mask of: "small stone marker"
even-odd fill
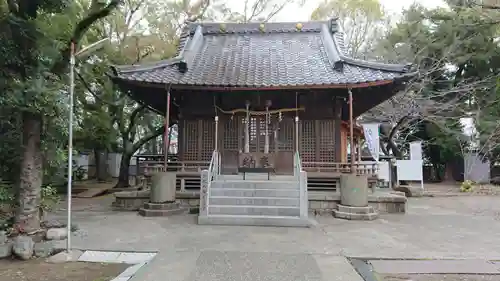
[[[25,236],[18,236],[14,238],[13,243],[13,252],[15,256],[23,260],[27,260],[30,259],[33,255],[34,247],[34,243],[31,237]]]

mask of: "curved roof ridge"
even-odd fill
[[[154,70],[156,69],[174,65],[181,62],[183,60],[182,56],[177,56],[172,58],[161,60],[157,62],[149,63],[138,64],[126,65],[112,65],[111,67],[115,73],[119,73],[123,74],[135,72],[140,72]]]
[[[408,72],[411,68],[412,64],[390,64],[370,61],[358,59],[353,58],[346,54],[344,52],[340,46],[338,40],[335,35],[331,35],[333,41],[340,58],[344,62],[353,65],[379,70],[395,72]],[[344,34],[341,30],[338,34]]]

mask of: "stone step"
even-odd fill
[[[268,179],[272,181],[278,180],[279,181],[293,181],[297,180],[295,176],[291,175],[269,175],[269,178],[267,173],[246,173],[245,176],[245,180],[268,180]],[[243,174],[240,174],[236,175],[220,175],[219,178],[221,180],[243,180]]]
[[[219,196],[211,196],[209,199],[209,205],[250,205],[255,206],[253,205],[262,206],[284,206],[299,207],[299,198],[281,197],[241,197]]]
[[[373,213],[375,212],[373,207],[372,206],[360,207],[356,207],[348,206],[337,204],[338,211],[343,213],[360,214],[366,214]]]
[[[207,216],[198,216],[198,224],[209,225],[234,225],[257,226],[267,226],[290,227],[307,227],[311,226],[311,222],[307,219],[297,218],[299,217],[279,216],[261,216],[239,215],[238,216],[232,215],[211,215]]]
[[[241,188],[222,188],[212,187],[210,190],[210,197],[216,196],[237,197],[277,197],[284,198],[282,197],[291,198],[299,198],[299,190],[291,189],[278,189],[274,188],[270,189],[265,189],[257,188],[253,189]]]
[[[153,210],[141,208],[139,211],[139,215],[146,217],[164,217],[173,215],[186,213],[188,210],[183,208],[167,210]]]
[[[287,189],[298,190],[299,186],[298,182],[290,181],[263,181],[251,180],[253,181],[245,180],[246,181],[240,180],[233,180],[229,181],[217,181],[213,183],[213,187],[218,188],[218,187],[223,188],[230,188],[253,189]]]
[[[144,204],[144,209],[155,210],[168,210],[179,209],[180,207],[180,203],[175,202],[167,203],[155,203],[147,202],[145,203]]]
[[[349,220],[362,220],[369,221],[374,220],[378,218],[378,213],[374,212],[373,213],[361,214],[353,213],[343,212],[336,210],[334,210],[334,216],[337,218]]]
[[[263,206],[241,205],[209,205],[208,210],[209,215],[238,215],[261,216],[293,216],[298,217],[300,214],[300,207],[274,206]]]

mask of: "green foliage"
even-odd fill
[[[49,185],[45,185],[47,186],[42,187],[42,198],[40,207],[42,211],[42,214],[45,213],[54,209],[60,201],[60,197],[57,193],[57,189]]]
[[[463,192],[469,192],[473,191],[474,187],[474,182],[470,181],[471,180],[467,180],[463,182],[462,182],[460,186],[460,191]]]
[[[495,96],[495,88],[496,80],[500,73],[500,47],[497,40],[498,34],[498,22],[494,18],[500,19],[499,13],[495,15],[475,5],[463,5],[453,6],[449,9],[426,9],[419,5],[414,5],[403,13],[403,18],[384,40],[380,41],[377,48],[378,56],[390,62],[410,62],[414,64],[419,73],[416,80],[409,84],[409,92],[413,93],[411,101],[417,104],[417,115],[399,135],[404,140],[424,140],[424,152],[432,164],[446,165],[456,161],[457,157],[474,148],[472,145],[476,138],[493,140],[498,144],[500,140],[497,136],[493,138],[499,117],[498,104],[500,96]],[[464,128],[461,121],[464,117],[472,120],[479,132],[471,137],[464,134]],[[489,151],[483,140],[480,151]]]

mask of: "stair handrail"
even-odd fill
[[[203,170],[201,176],[200,204],[201,209],[200,214],[204,213],[208,216],[209,205],[209,201],[211,190],[211,185],[217,178],[220,173],[220,160],[219,153],[214,150],[212,154],[211,160],[209,164],[208,170]]]
[[[299,175],[300,177],[300,173],[302,170],[302,165],[300,156],[299,152],[295,152],[294,157],[294,176],[298,177]]]
[[[307,218],[308,216],[308,201],[307,178],[307,174],[302,168],[302,164],[299,152],[297,151],[294,156],[294,175],[296,178],[298,182],[299,186],[299,196],[300,204],[299,202],[300,210],[300,217],[303,218]]]

